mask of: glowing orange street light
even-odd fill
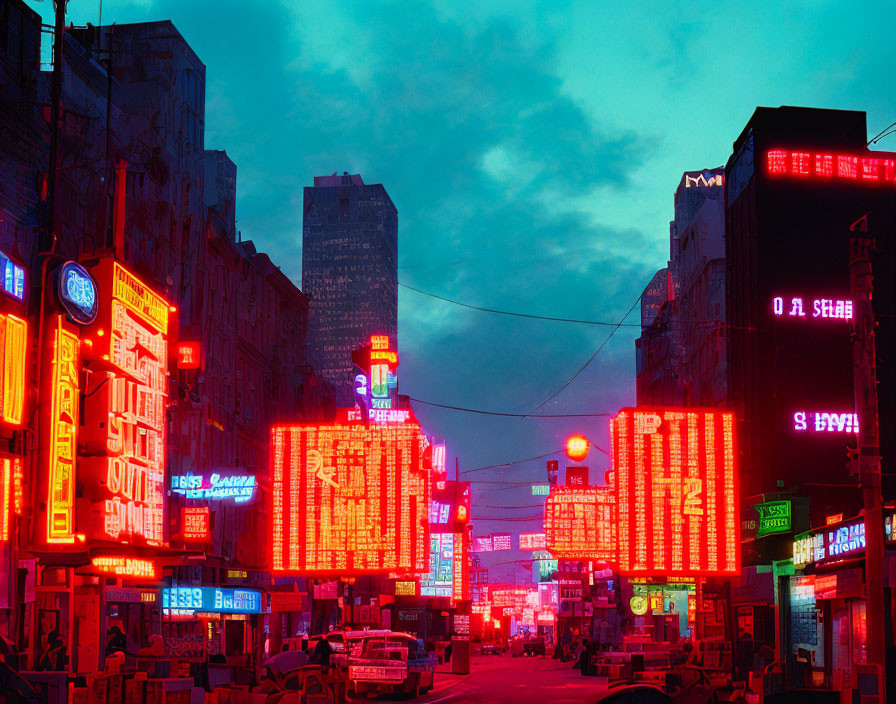
[[[590,444],[587,438],[580,434],[576,434],[569,437],[566,442],[565,451],[567,456],[571,461],[576,462],[582,461],[588,456],[590,449]]]

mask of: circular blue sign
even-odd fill
[[[90,324],[95,320],[97,313],[97,289],[95,281],[87,270],[77,262],[69,261],[60,266],[57,282],[57,293],[63,307],[75,323]]]

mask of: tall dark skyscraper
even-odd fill
[[[308,358],[335,388],[338,406],[347,408],[353,404],[353,369],[351,355],[353,350],[368,342],[371,335],[384,334],[391,337],[393,348],[397,347],[397,211],[382,184],[364,184],[360,175],[334,175],[314,177],[314,186],[304,188],[302,289],[310,301]]]

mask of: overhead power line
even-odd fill
[[[510,465],[522,463],[544,458],[549,457],[562,452],[562,448],[558,450],[524,459],[517,460],[471,469],[462,471],[461,474],[467,474],[491,469],[508,467]]]
[[[531,415],[561,393],[593,361],[604,348],[613,336],[624,323],[625,319],[629,316],[641,300],[641,296],[639,295],[623,317],[616,325],[590,358],[568,379],[566,383],[550,396],[533,409],[526,415]]]
[[[623,323],[619,323],[582,319],[574,319],[559,317],[532,314],[508,311],[473,305],[452,299],[419,289],[399,282],[400,286],[420,294],[469,309],[495,314],[524,318],[549,321],[599,326],[614,327],[619,327]],[[640,324],[625,324],[626,327],[640,327]]]
[[[524,418],[528,417],[541,418],[567,418],[590,417],[610,417],[616,414],[608,413],[578,413],[556,414],[514,413],[493,411],[454,406],[446,404],[442,404],[424,400],[409,396],[408,398],[413,402],[429,406],[450,410],[485,415],[505,417]]]

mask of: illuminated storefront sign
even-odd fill
[[[416,595],[416,581],[396,581],[395,586],[395,595],[412,596]]]
[[[550,485],[542,484],[532,485],[531,490],[531,496],[548,496],[550,493]]]
[[[52,367],[52,390],[50,424],[49,480],[47,543],[74,543],[74,489],[77,447],[78,417],[78,367],[79,339],[64,327],[63,316],[57,316]]]
[[[554,557],[568,559],[591,559],[605,561],[615,559],[613,497],[612,490],[607,487],[583,488],[579,487],[555,486],[546,501],[544,522],[546,547]]]
[[[201,344],[197,341],[183,341],[178,343],[177,350],[177,369],[188,370],[199,369],[201,361]]]
[[[739,570],[738,502],[734,439],[734,415],[729,412],[689,409],[651,410],[630,408],[621,410],[611,422],[612,466],[615,481],[618,571],[628,575],[737,574]]]
[[[231,613],[256,614],[261,613],[261,593],[255,590],[208,587],[168,587],[162,589],[162,607],[164,613],[172,615],[190,615],[198,612],[205,613]]]
[[[92,558],[91,563],[93,568],[103,573],[124,577],[146,578],[153,579],[157,576],[155,566],[152,560],[119,556],[110,557],[106,556]]]
[[[494,534],[492,537],[493,551],[500,551],[511,550],[513,547],[512,534]]]
[[[446,524],[449,522],[450,518],[451,505],[435,501],[430,501],[429,520],[430,524]]]
[[[81,459],[82,481],[90,511],[102,514],[102,524],[87,523],[84,532],[95,539],[160,546],[165,544],[165,509],[164,492],[168,343],[169,306],[167,302],[115,261],[105,259],[93,269],[101,291],[108,292],[110,297],[100,302],[93,344],[83,349],[84,358],[99,358],[108,363],[103,387],[85,394],[85,418],[89,419],[82,431],[86,443],[103,451]]]
[[[73,322],[83,325],[87,325],[93,322],[97,316],[98,306],[97,287],[93,278],[85,268],[76,262],[68,261],[59,268],[57,279],[57,294],[62,306]]]
[[[171,490],[189,499],[203,500],[232,498],[235,503],[244,503],[249,501],[254,497],[256,486],[256,478],[252,475],[239,475],[223,476],[214,472],[206,482],[203,475],[175,475],[171,477]]]
[[[633,596],[630,600],[630,608],[633,614],[636,615],[641,616],[646,614],[648,609],[648,602],[646,598],[642,596]]]
[[[182,513],[182,536],[185,541],[192,542],[204,542],[210,539],[210,508],[206,506],[204,507],[184,507],[181,509]]]
[[[9,314],[0,314],[0,352],[3,361],[2,378],[0,382],[0,413],[4,422],[16,425],[22,424],[25,392],[25,378],[27,338],[27,324],[25,320]]]
[[[248,571],[244,570],[226,570],[226,579],[243,580],[248,579]]]
[[[0,252],[0,274],[2,274],[2,289],[5,294],[19,301],[23,301],[25,296],[25,273],[23,268],[17,264],[2,252]]]
[[[273,479],[273,569],[277,572],[358,574],[383,572],[424,573],[429,569],[429,529],[430,471],[422,468],[422,456],[427,442],[416,421],[397,425],[332,424],[279,426],[272,429]]]
[[[0,542],[8,542],[12,533],[11,526],[13,519],[13,506],[14,484],[15,480],[12,460],[3,457],[0,461]]]
[[[824,181],[847,180],[871,184],[896,184],[896,154],[880,152],[860,155],[821,153],[799,150],[774,149],[767,152],[767,171],[772,176],[789,175],[801,178]]]
[[[473,552],[490,552],[493,550],[492,535],[484,536],[474,537],[473,542]]]
[[[842,525],[833,525],[821,530],[805,534],[794,540],[794,567],[802,567],[814,563],[834,562],[854,557],[863,553],[866,546],[864,519],[858,519]]]
[[[837,319],[851,322],[853,318],[853,301],[846,299],[811,299],[811,304],[807,298],[805,305],[803,297],[795,297],[787,299],[786,306],[784,297],[774,297],[772,303],[773,314],[777,317],[787,317],[825,319]]]
[[[545,533],[534,533],[530,534],[519,534],[519,548],[522,550],[535,550],[544,549],[546,546],[546,537]]]
[[[453,551],[452,588],[452,599],[456,600],[469,599],[468,550],[464,532],[455,532],[453,536],[454,547]]]
[[[430,537],[430,565],[429,572],[420,580],[420,596],[441,596],[452,597],[454,593],[456,560],[455,559],[455,533],[432,533]]]
[[[757,536],[760,538],[770,534],[788,532],[791,530],[791,502],[788,500],[774,501],[755,505],[759,518]]]
[[[445,476],[447,469],[447,454],[446,445],[443,443],[438,443],[432,445],[432,469],[435,474],[439,476]]]
[[[798,432],[840,432],[859,433],[858,417],[856,413],[848,412],[841,413],[833,412],[814,412],[798,411],[793,414],[793,429]]]
[[[384,409],[372,408],[367,410],[368,419],[376,423],[407,423],[410,419],[410,410],[396,409]],[[355,410],[349,410],[347,413],[347,422],[354,422],[362,419],[361,414]]]
[[[695,177],[685,174],[685,182],[684,184],[686,188],[697,187],[721,187],[724,182],[724,176],[721,174],[712,175],[708,179],[702,173]]]

